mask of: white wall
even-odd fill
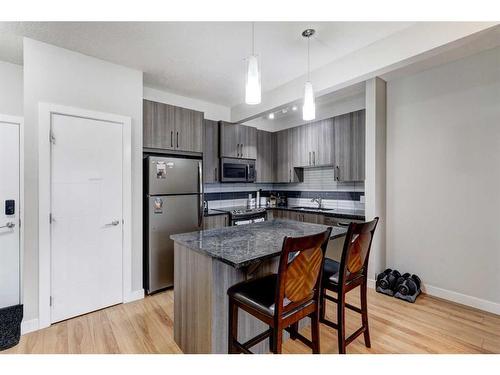
[[[132,117],[132,176],[133,182],[132,229],[132,286],[134,290],[142,289],[142,97],[143,93],[142,72],[110,63],[57,47],[25,38],[24,43],[24,97],[25,119],[25,204],[26,208],[25,227],[24,299],[25,309],[25,320],[37,319],[38,313],[38,196],[38,170],[37,130],[38,102],[47,102],[128,116]],[[79,205],[85,202],[74,202]]]
[[[23,116],[23,67],[19,65],[9,63],[0,61],[0,114],[4,114],[16,116]]]
[[[174,94],[169,92],[148,87],[144,87],[144,99],[155,101],[181,107],[204,112],[204,118],[216,121],[221,120],[226,121],[230,121],[230,108],[228,107],[200,100]]]
[[[500,313],[500,231],[499,227],[500,195],[500,47],[408,77],[389,82],[387,88],[388,95],[387,154],[387,263],[389,267],[418,274],[427,286],[428,292],[488,310]]]

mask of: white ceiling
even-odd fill
[[[145,85],[179,94],[231,107],[244,101],[244,58],[251,52],[251,24],[242,22],[30,22],[0,22],[0,60],[22,64],[22,37],[25,36],[143,71]],[[262,70],[262,91],[271,90],[306,73],[306,42],[300,35],[303,30],[310,27],[315,28],[317,32],[311,43],[311,69],[313,70],[397,32],[413,24],[406,22],[259,22],[255,24],[256,53],[260,55]]]

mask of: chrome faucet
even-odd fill
[[[322,198],[320,197],[316,197],[311,199],[311,202],[315,202],[318,203],[318,209],[321,209],[322,207]]]

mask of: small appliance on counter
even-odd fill
[[[286,195],[278,193],[277,195],[277,199],[276,203],[277,207],[287,207],[288,205],[288,199]]]

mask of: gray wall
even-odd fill
[[[25,228],[24,298],[25,308],[25,320],[35,319],[38,315],[38,176],[37,124],[38,112],[37,106],[40,101],[129,116],[132,118],[132,177],[133,181],[132,192],[133,197],[132,214],[133,219],[132,226],[132,285],[134,290],[142,289],[142,97],[143,93],[142,72],[124,67],[29,39],[24,39],[24,97],[25,119],[25,203],[26,207]]]
[[[22,66],[0,61],[0,114],[19,116],[23,116],[23,68]]]
[[[417,273],[434,293],[468,303],[477,298],[482,306],[500,313],[500,234],[498,218],[500,206],[500,49],[497,48],[411,76],[389,82],[387,88],[387,265],[392,268]]]

